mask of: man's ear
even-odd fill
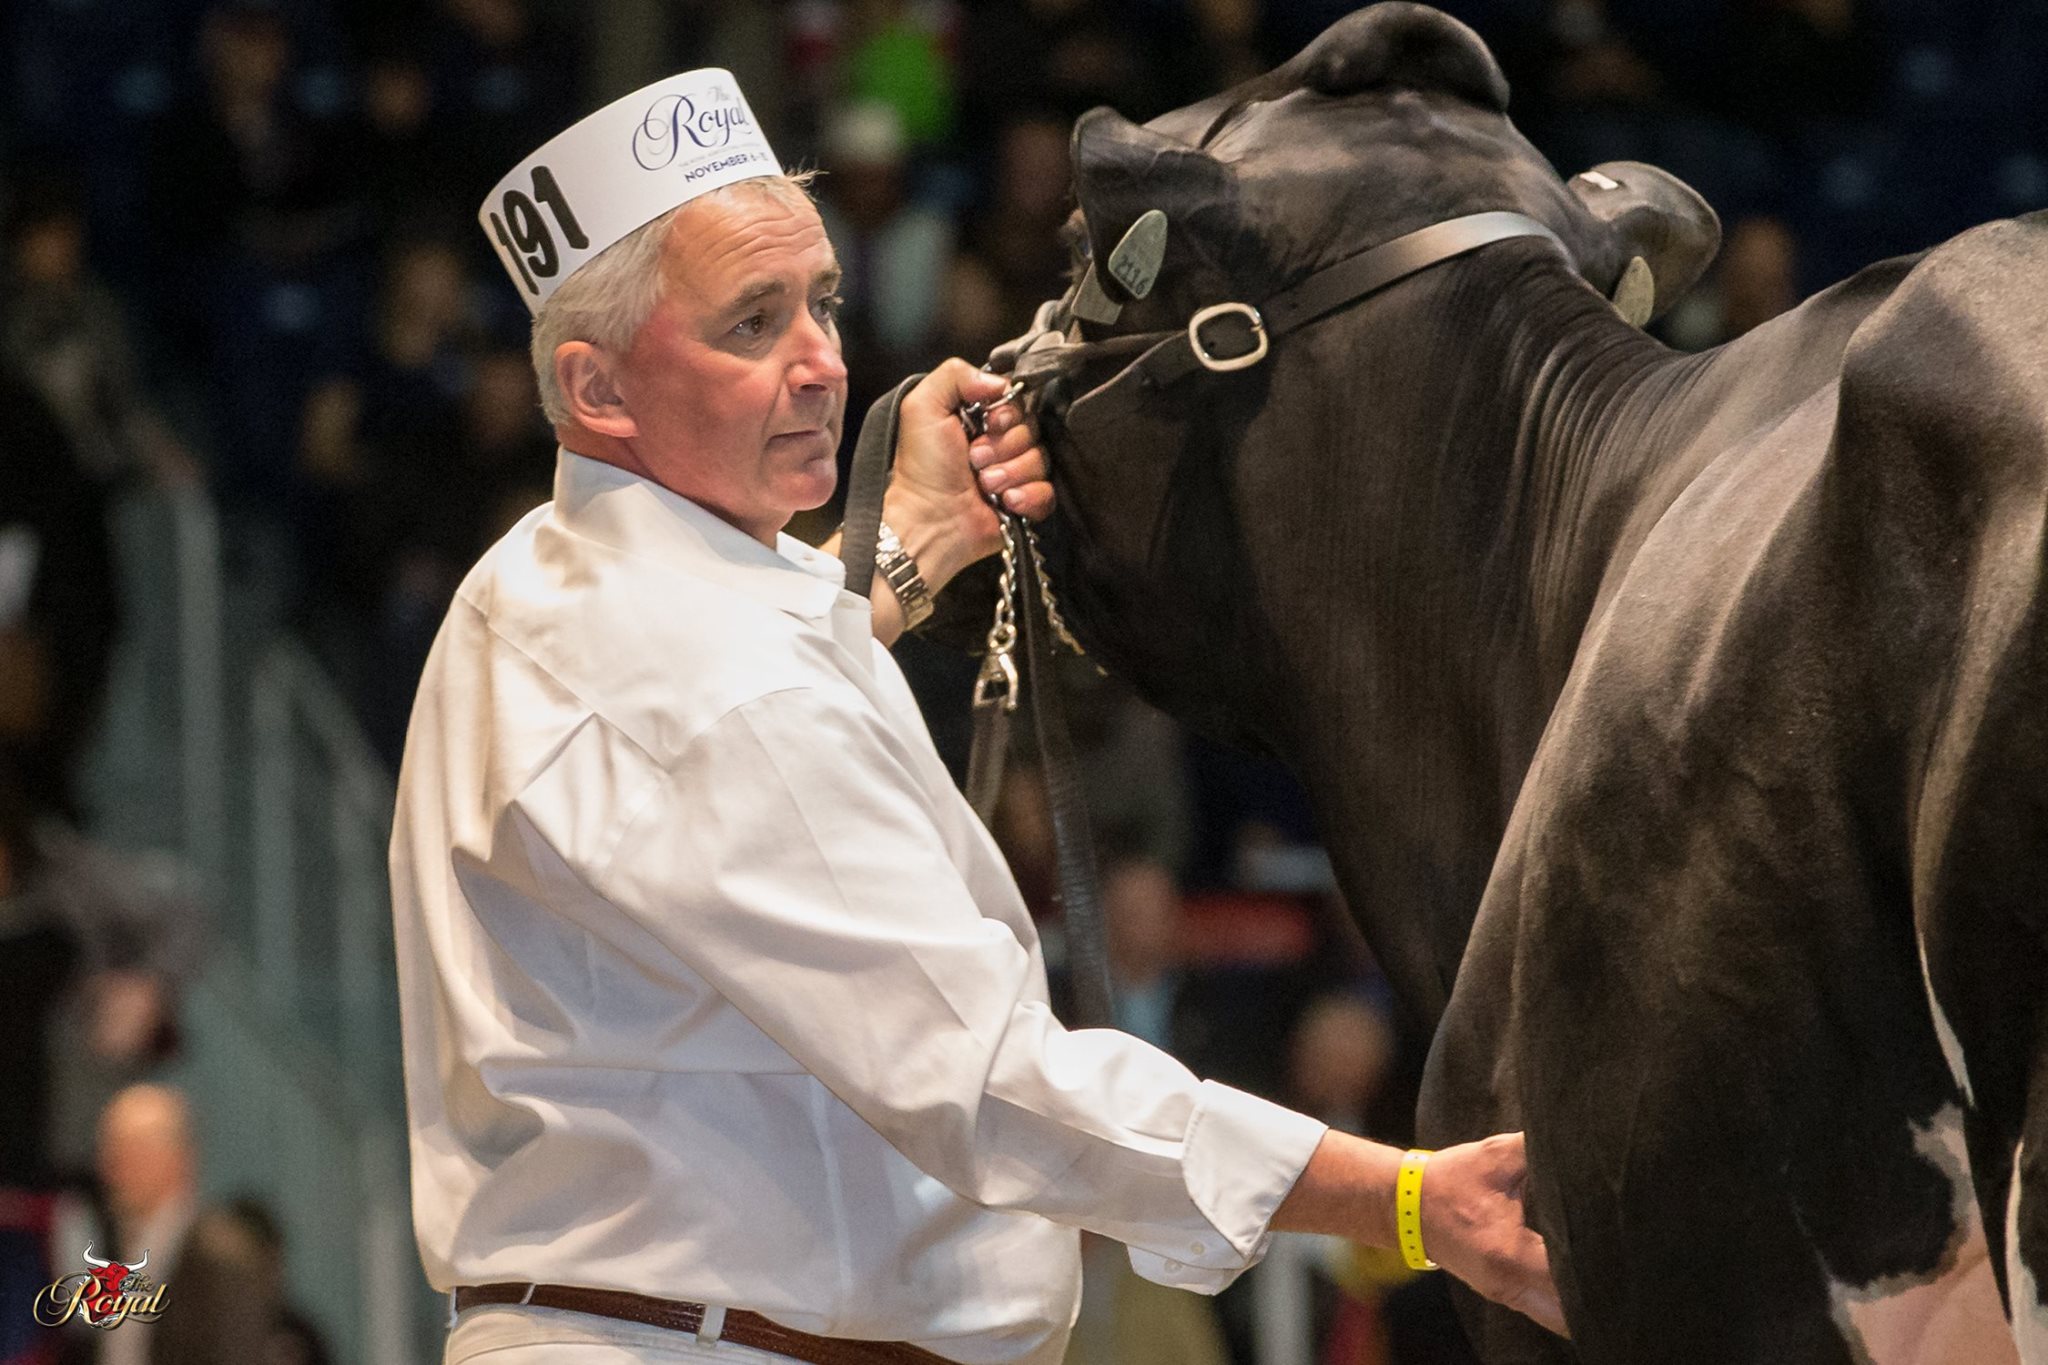
[[[638,427],[619,392],[614,371],[615,357],[586,341],[570,341],[557,346],[554,357],[556,381],[574,423],[594,433],[620,439],[637,437]]]

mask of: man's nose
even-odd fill
[[[836,388],[845,385],[847,374],[836,329],[807,312],[796,330],[795,337],[799,352],[792,369],[791,379],[794,387],[803,388],[821,387]]]

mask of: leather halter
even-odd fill
[[[1069,330],[1074,289],[1063,299],[1041,306],[1032,331],[998,349],[990,365],[999,371],[1010,370],[1024,387],[1033,387],[1092,355],[1117,354],[1151,342],[1128,368],[1146,388],[1164,388],[1203,370],[1224,374],[1259,363],[1279,337],[1430,267],[1499,241],[1530,237],[1550,240],[1571,262],[1571,251],[1552,229],[1531,217],[1511,211],[1490,211],[1461,216],[1426,226],[1328,266],[1257,304],[1224,302],[1197,309],[1184,329],[1115,336],[1096,342],[1050,339]],[[1218,355],[1219,326],[1232,319],[1245,349]]]
[[[1498,241],[1527,237],[1548,238],[1571,260],[1569,250],[1549,227],[1516,212],[1485,212],[1433,224],[1336,263],[1255,305],[1231,301],[1200,308],[1182,330],[1116,336],[1092,343],[1068,338],[1079,281],[1063,298],[1040,305],[1031,330],[993,352],[987,368],[1011,376],[1013,398],[1091,358],[1136,353],[1130,367],[1146,386],[1163,388],[1202,370],[1225,374],[1262,362],[1273,340],[1424,269]],[[1051,628],[1034,555],[1026,555],[1021,566],[1025,653],[1034,724],[1045,761],[1075,1002],[1075,1024],[1104,1027],[1113,1021],[1112,994],[1098,883],[1078,774],[1052,670]],[[919,376],[912,376],[874,404],[856,442],[842,542],[848,590],[866,597],[872,576],[874,544],[902,398]],[[969,788],[985,821],[999,785],[1007,706],[984,706],[978,695]],[[1251,343],[1242,350],[1218,355],[1216,331],[1225,320],[1236,320]]]

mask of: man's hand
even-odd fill
[[[896,530],[934,594],[961,569],[1001,548],[999,521],[983,495],[999,496],[1005,509],[1038,521],[1053,509],[1053,489],[1047,479],[1045,457],[1028,425],[1012,404],[988,409],[986,434],[969,443],[957,414],[967,402],[994,402],[1007,390],[1007,380],[950,358],[906,394],[901,410],[893,476],[885,497],[884,519]]]
[[[1424,1248],[1431,1259],[1488,1298],[1520,1311],[1555,1333],[1566,1335],[1560,1300],[1550,1274],[1545,1240],[1527,1226],[1524,1196],[1527,1172],[1524,1135],[1514,1132],[1448,1148],[1433,1154],[1424,1170],[1420,1205]]]
[[[1523,1195],[1527,1172],[1523,1136],[1517,1133],[1447,1148],[1433,1155],[1425,1169],[1420,1206],[1425,1254],[1480,1293],[1520,1312],[1552,1331],[1565,1335],[1565,1326],[1543,1239],[1527,1226]],[[1271,1219],[1271,1228],[1340,1235],[1387,1247],[1396,1245],[1395,1192],[1402,1153],[1397,1149],[1330,1130]]]

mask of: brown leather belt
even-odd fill
[[[703,1326],[706,1305],[593,1288],[519,1283],[497,1283],[457,1288],[454,1305],[458,1312],[485,1305],[520,1304],[579,1312],[694,1334]],[[728,1309],[718,1339],[820,1365],[954,1365],[943,1358],[911,1344],[822,1337],[785,1327],[753,1312]]]

